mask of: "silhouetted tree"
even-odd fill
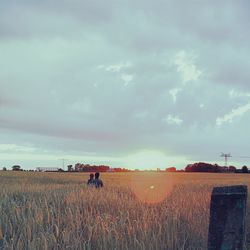
[[[248,173],[248,167],[244,165],[242,168],[242,173]]]
[[[97,166],[97,165],[84,164],[79,163],[75,164],[75,171],[84,172],[107,172],[111,169],[110,168],[109,166],[101,165]]]
[[[236,172],[236,167],[234,166],[229,166],[229,172]]]
[[[67,167],[69,172],[73,171],[73,165],[68,165]]]
[[[21,171],[21,166],[17,165],[13,165],[15,166],[12,166],[12,170],[15,171]]]
[[[5,167],[3,167],[3,171],[7,171],[7,168]]]
[[[221,167],[216,164],[212,165],[214,164],[212,164],[201,162],[198,163],[190,164],[186,166],[185,171],[188,172],[224,172],[225,170],[225,168]]]

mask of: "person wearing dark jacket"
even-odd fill
[[[95,175],[94,184],[96,188],[104,187],[103,186],[103,182],[100,178],[99,180],[100,173],[98,172],[96,172]]]
[[[92,186],[92,185],[95,186],[94,179],[94,175],[92,172],[90,175],[90,179],[88,180],[87,185]]]

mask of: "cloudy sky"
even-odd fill
[[[142,168],[150,168],[176,166],[180,168],[191,162],[202,161],[223,164],[223,158],[219,157],[221,152],[232,153],[230,163],[240,167],[244,164],[250,165],[250,159],[238,157],[250,155],[249,138],[250,126],[250,4],[248,0],[157,0],[153,1],[145,0],[132,1],[110,0],[106,1],[94,0],[0,0],[0,166],[9,168],[14,164],[19,164],[25,169],[43,166],[62,166],[62,158],[67,159],[65,164],[80,162],[95,164],[108,164],[115,167]]]

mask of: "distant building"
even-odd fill
[[[176,172],[176,168],[174,167],[170,167],[165,169],[167,170],[165,171],[170,172]]]
[[[40,167],[36,168],[37,171],[42,172],[56,172],[60,169],[59,168],[51,167]]]
[[[112,168],[108,168],[110,169],[106,172],[114,172],[114,169]]]

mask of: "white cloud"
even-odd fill
[[[181,120],[178,116],[175,116],[170,114],[165,118],[162,120],[164,121],[171,125],[176,125],[180,126],[183,122],[182,118]]]
[[[230,95],[228,96],[232,98],[235,97],[239,97],[239,93],[233,89],[231,89],[228,94]]]
[[[174,64],[175,64],[177,68],[177,73],[178,71],[181,75],[183,85],[191,81],[197,81],[200,77],[202,73],[202,71],[198,69],[195,63],[196,63],[196,60],[197,56],[193,53],[187,53],[186,51],[182,50],[175,55],[174,60]]]
[[[216,124],[217,126],[221,126],[224,123],[232,123],[233,119],[235,118],[243,115],[250,110],[250,103],[249,103],[245,105],[232,110],[230,113],[226,114],[222,117],[218,117],[216,120]]]
[[[173,99],[173,103],[176,103],[177,99],[177,94],[181,91],[183,90],[180,88],[174,88],[169,90],[169,94],[171,95]]]
[[[124,73],[125,70],[131,67],[132,67],[132,63],[127,61],[128,62],[121,62],[119,63],[106,66],[104,65],[100,65],[96,68],[101,69],[103,69],[108,72],[119,73],[120,73],[120,78],[123,80],[124,84],[125,87],[131,83],[133,81],[134,77],[132,74]]]
[[[124,82],[124,86],[126,86],[132,82],[134,78],[134,76],[130,74],[123,74],[122,73],[121,78]]]
[[[228,94],[229,94],[230,99],[231,98],[246,97],[250,97],[250,93],[246,92],[246,93],[238,91],[234,90],[236,89],[231,89]]]
[[[122,70],[130,67],[133,65],[129,62],[119,62],[121,63],[111,65],[104,67],[106,66],[101,65],[97,67],[99,68],[103,68],[105,67],[105,70],[108,71],[115,72],[113,73],[118,72],[118,73]]]

